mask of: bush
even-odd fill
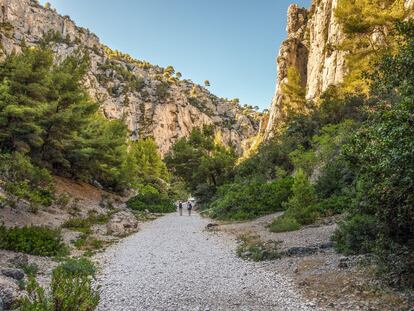
[[[335,249],[339,252],[349,255],[350,254],[362,254],[372,252],[375,247],[375,242],[378,238],[379,230],[378,224],[376,218],[372,216],[356,214],[340,224],[333,237],[335,244]]]
[[[4,189],[9,193],[19,198],[28,200],[30,202],[34,205],[43,205],[48,206],[52,204],[54,197],[54,190],[52,184],[52,178],[49,172],[45,169],[40,168],[33,165],[28,157],[27,157],[18,152],[11,154],[0,154],[0,177],[5,180],[5,184]]]
[[[19,263],[18,268],[22,269],[25,273],[26,274],[30,277],[31,276],[36,276],[38,273],[39,268],[38,268],[37,264],[32,263],[28,263],[26,264],[20,264]]]
[[[315,192],[313,188],[303,170],[299,169],[296,173],[294,178],[294,182],[292,188],[292,195],[287,202],[283,204],[286,209],[292,213],[299,213],[311,205],[315,204],[317,199]]]
[[[273,232],[283,232],[294,231],[300,229],[301,225],[299,223],[295,218],[287,216],[281,216],[274,219],[269,226],[270,231]]]
[[[94,264],[89,260],[86,258],[82,257],[78,259],[70,258],[66,260],[60,266],[65,272],[67,274],[74,275],[95,276],[96,272],[96,268]]]
[[[91,230],[91,228],[90,228],[92,224],[89,218],[72,218],[70,219],[69,219],[62,224],[62,227],[87,234],[89,234]]]
[[[63,242],[59,231],[43,227],[21,227],[7,228],[3,226],[0,226],[0,249],[4,249],[13,251],[42,256],[57,256],[67,254],[67,249]]]
[[[313,188],[303,170],[299,169],[296,173],[292,189],[292,194],[288,201],[282,204],[286,209],[284,215],[274,219],[269,227],[270,231],[275,232],[282,232],[298,230],[301,226],[313,223],[320,215],[318,208],[316,195]]]
[[[336,196],[337,195],[330,197],[319,202],[315,207],[316,211],[322,216],[330,216],[340,214],[349,209],[352,204],[352,201],[350,197],[345,195],[340,195]]]
[[[302,225],[308,225],[313,223],[321,216],[317,209],[317,205],[313,204],[314,205],[309,205],[300,209],[288,209],[285,213],[286,216],[289,217],[296,219],[297,222]]]
[[[281,257],[278,251],[278,246],[279,242],[274,241],[262,242],[258,236],[247,235],[239,236],[241,243],[237,248],[236,252],[238,256],[244,259],[256,261],[256,262],[261,261],[273,260]]]
[[[66,263],[56,268],[53,272],[51,287],[54,305],[54,310],[69,311],[74,310],[74,305],[77,311],[85,311],[94,310],[97,306],[99,302],[99,293],[92,288],[92,281],[90,277],[92,271],[89,264],[86,267],[86,262],[78,262]]]
[[[209,216],[213,218],[228,220],[243,220],[250,219],[267,214],[282,210],[283,208],[282,204],[287,201],[291,193],[291,188],[294,181],[290,176],[270,183],[258,183],[256,182],[247,184],[235,183],[225,185],[219,188],[217,197],[209,206]]]
[[[91,235],[86,234],[82,234],[74,243],[75,247],[81,250],[92,251],[101,249],[104,245],[104,241],[101,240],[90,236]]]
[[[29,296],[24,298],[22,302],[19,310],[24,311],[90,311],[95,310],[100,301],[99,292],[92,288],[92,278],[95,274],[96,270],[92,262],[84,258],[79,259],[69,259],[53,270],[51,286],[51,297],[45,296],[45,290],[38,285],[33,277],[31,278],[27,289]]]
[[[352,171],[350,170],[347,162],[341,159],[335,159],[330,161],[322,168],[321,173],[317,180],[315,184],[315,188],[316,192],[320,198],[327,198],[334,195],[341,195],[344,189],[345,189],[351,185],[355,177]]]
[[[89,216],[85,218],[82,218],[78,217],[69,219],[62,224],[62,227],[65,228],[84,233],[85,234],[90,234],[91,232],[91,227],[96,224],[106,224],[111,216],[113,215],[114,211],[112,211],[105,214],[97,214],[93,212],[89,214]]]
[[[143,211],[147,210],[153,213],[166,213],[175,212],[176,208],[174,204],[170,198],[165,194],[160,192],[154,187],[150,185],[146,185],[141,188],[138,195],[130,199],[127,203],[127,207],[133,210],[139,211]]]

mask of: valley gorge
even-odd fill
[[[197,41],[184,31],[190,19],[210,56],[201,58],[206,65],[218,65],[222,75],[235,72],[232,62],[247,72],[252,69],[262,74],[241,49],[233,50],[234,60],[223,57],[228,49],[257,38],[269,42],[262,32],[266,7],[287,9],[287,25],[278,24],[278,39],[284,38],[275,56],[277,75],[270,85],[271,106],[263,111],[236,99],[223,98],[211,93],[209,79],[202,85],[185,78],[173,64],[164,68],[139,58],[139,45],[135,45],[134,57],[105,44],[102,39],[53,7],[60,0],[0,0],[0,311],[390,311],[414,311],[414,184],[414,0],[310,0],[307,8],[279,0],[259,1],[169,1],[126,0],[116,8],[124,21],[130,12],[144,28],[147,38],[131,27],[122,26],[121,32],[140,45],[148,38],[154,46],[165,41],[151,34],[170,35],[181,55],[183,47],[174,35],[187,39],[195,56]],[[114,2],[90,1],[86,5],[99,6],[100,14],[95,14],[97,34],[102,17],[105,31],[111,26],[105,15]],[[231,82],[242,88],[259,91],[253,74]],[[216,14],[221,12],[233,35],[229,41],[219,26]],[[82,10],[86,0],[64,0],[73,10]],[[215,24],[199,31],[195,18]],[[167,59],[176,59],[171,50],[160,50]],[[246,47],[248,57],[260,57],[256,50]],[[178,16],[173,7],[187,16]],[[258,20],[245,18],[257,15]]]

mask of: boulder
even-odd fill
[[[214,223],[210,223],[206,225],[206,229],[213,229],[214,227],[218,227],[218,224]]]
[[[19,288],[16,283],[9,279],[0,276],[0,304],[2,304],[2,309],[0,307],[0,310],[10,310],[15,302],[20,298]]]
[[[342,268],[343,269],[348,268],[349,258],[347,257],[342,257],[339,259],[338,268]]]
[[[319,248],[323,250],[326,249],[334,248],[332,247],[334,246],[332,241],[328,241],[330,242],[326,242],[319,245]]]
[[[313,247],[295,247],[289,248],[286,252],[288,256],[307,255],[313,254],[318,252],[318,249],[319,248],[311,246]]]
[[[131,233],[136,231],[138,226],[138,222],[134,214],[128,211],[122,211],[113,215],[107,224],[107,234],[117,236],[123,236]]]
[[[21,280],[23,279],[25,275],[23,270],[19,269],[11,268],[4,268],[0,269],[1,274],[7,277],[12,278],[16,280]]]

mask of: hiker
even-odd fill
[[[189,202],[188,200],[187,205],[189,216],[191,216],[192,204],[190,200]]]
[[[179,209],[179,213],[181,217],[182,215],[183,205],[181,201],[179,201],[178,207]]]

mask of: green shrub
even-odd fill
[[[238,247],[237,246],[236,254],[240,257],[247,260],[257,261],[255,262],[262,261],[272,260],[282,257],[278,251],[278,246],[279,242],[274,241],[262,242],[258,236],[248,235],[243,235],[238,238],[242,241]]]
[[[30,277],[26,289],[28,295],[24,297],[19,306],[19,311],[54,311],[53,302],[46,296],[45,291],[36,281],[35,277]]]
[[[315,188],[316,192],[320,198],[329,198],[330,196],[341,195],[344,190],[351,185],[355,177],[352,171],[350,170],[347,162],[341,159],[334,159],[329,162],[322,168],[321,173],[317,180],[315,184]]]
[[[154,213],[166,213],[175,212],[176,208],[174,204],[171,199],[170,200],[167,194],[161,193],[154,187],[150,185],[146,185],[141,188],[138,195],[130,199],[127,203],[127,207],[133,210],[138,211],[143,211],[147,210]]]
[[[62,227],[87,234],[91,233],[91,226],[92,224],[90,219],[88,218],[72,218],[65,221],[62,225]]]
[[[92,237],[88,234],[82,234],[74,243],[75,247],[81,250],[92,251],[101,249],[104,245],[104,243],[102,240]]]
[[[339,252],[346,254],[362,254],[372,252],[375,248],[375,242],[378,238],[379,230],[378,223],[375,217],[367,215],[356,214],[340,224],[333,237],[335,244],[335,249]]]
[[[0,194],[0,208],[4,208],[5,207],[7,203],[7,199],[3,196]]]
[[[73,258],[70,258],[66,260],[60,266],[65,272],[67,274],[74,275],[95,276],[96,272],[96,268],[94,264],[89,260],[86,258],[82,257],[77,259]]]
[[[339,196],[334,195],[334,196],[328,198],[320,201],[315,207],[318,213],[323,216],[330,216],[343,213],[345,211],[350,208],[351,204],[352,206],[352,201],[350,197],[345,195],[337,195]]]
[[[320,210],[321,207],[317,205],[317,198],[313,188],[303,170],[299,169],[296,173],[292,189],[292,194],[287,202],[283,203],[283,205],[286,209],[284,215],[274,219],[269,226],[270,231],[275,232],[282,232],[298,230],[303,225],[311,224],[321,215]]]
[[[38,267],[36,264],[32,263],[27,263],[29,264],[22,264],[18,265],[18,268],[22,269],[25,273],[27,275],[30,277],[31,276],[36,276],[38,273],[39,268]]]
[[[63,242],[59,231],[43,227],[21,227],[7,228],[3,226],[0,226],[0,249],[4,249],[19,252],[42,256],[57,256],[67,254],[67,249]]]
[[[67,207],[70,201],[70,196],[68,194],[64,193],[61,193],[57,198],[55,202],[57,206],[63,208]]]
[[[282,204],[287,201],[291,193],[291,189],[293,182],[292,177],[286,177],[276,181],[268,183],[259,183],[255,182],[247,184],[235,183],[225,185],[219,188],[216,198],[209,206],[209,216],[213,218],[228,220],[243,220],[250,219],[277,211],[281,211],[283,208]]]
[[[72,262],[71,268],[78,266],[77,269],[68,269],[68,266],[60,266],[54,269],[53,273],[51,286],[54,306],[54,310],[66,311],[70,311],[74,310],[79,311],[87,311],[94,310],[99,303],[99,292],[93,289],[92,280],[89,273],[91,268],[85,269],[84,264],[74,265]]]
[[[273,232],[285,232],[299,230],[301,226],[300,224],[295,218],[287,216],[281,216],[274,219],[269,226],[270,231]]]
[[[300,208],[296,209],[291,208],[286,211],[285,214],[288,217],[296,219],[297,222],[302,225],[308,225],[313,223],[321,216],[317,209],[318,207],[317,205],[313,204],[314,205],[309,205],[299,209]]]
[[[116,211],[110,211],[110,212],[103,214],[96,214],[96,212],[93,212],[89,213],[88,217],[83,218],[79,217],[71,218],[66,221],[62,224],[62,227],[65,228],[76,231],[81,232],[85,234],[90,234],[91,232],[91,227],[96,224],[106,224],[110,218],[115,212]]]
[[[4,189],[9,193],[19,198],[28,200],[30,202],[34,205],[43,205],[48,206],[52,204],[54,197],[54,190],[52,184],[52,178],[49,172],[45,169],[40,168],[33,165],[28,157],[27,157],[18,152],[11,154],[0,154],[0,177],[5,180],[5,184]]]
[[[99,303],[99,292],[92,287],[92,278],[95,274],[96,270],[92,262],[84,258],[79,259],[69,259],[54,269],[52,274],[51,291],[50,297],[45,294],[45,290],[38,285],[34,278],[31,278],[28,287],[27,285],[28,297],[24,298],[18,310],[25,311],[94,311]]]

